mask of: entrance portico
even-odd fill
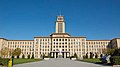
[[[50,56],[54,58],[68,58],[70,56],[70,52],[68,51],[63,51],[62,50],[61,55],[59,51],[52,51],[51,53],[50,51]]]

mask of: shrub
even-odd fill
[[[9,59],[7,58],[1,58],[0,61],[0,65],[7,66]]]
[[[115,56],[111,57],[111,60],[110,60],[112,64],[116,65],[120,65],[120,56]]]
[[[44,58],[51,58],[48,56],[44,56]]]
[[[30,55],[28,55],[28,59],[30,59]]]
[[[115,49],[114,54],[113,52],[112,56],[120,56],[120,47],[119,49]]]
[[[23,60],[25,57],[24,53],[22,56]]]

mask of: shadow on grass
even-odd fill
[[[77,60],[75,61],[80,61],[88,63],[92,63],[97,65],[106,66],[114,66],[110,63],[106,63],[98,62],[89,62],[81,60]]]
[[[110,63],[106,63],[98,62],[93,63],[96,64],[103,66],[114,66]]]

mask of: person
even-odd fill
[[[13,58],[9,59],[8,63],[8,67],[12,67],[12,59]]]
[[[14,64],[14,58],[12,58],[12,67]]]

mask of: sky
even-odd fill
[[[19,40],[21,39],[26,40],[26,39],[30,40],[34,39],[34,36],[48,36],[52,33],[55,32],[55,26],[56,16],[60,16],[60,12],[65,18],[66,28],[66,33],[68,33],[72,36],[86,36],[88,40],[104,39],[108,39],[109,40],[115,38],[120,38],[120,0],[0,0],[0,38],[12,39]]]

